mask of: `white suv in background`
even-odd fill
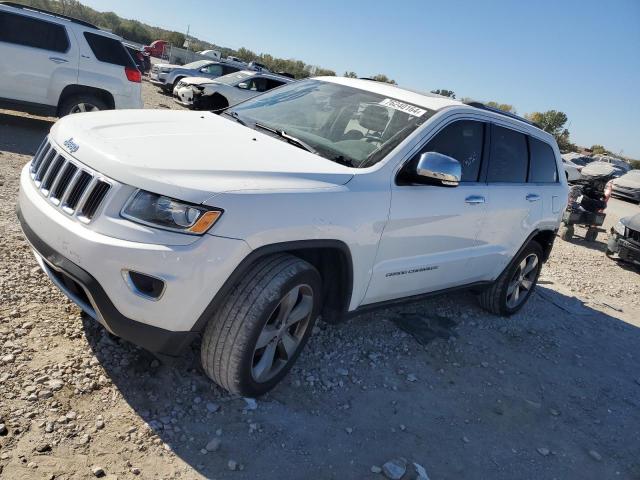
[[[0,2],[0,108],[4,108],[60,117],[71,113],[112,109],[142,108],[141,85],[141,73],[117,36],[101,30],[86,22],[35,8],[7,2]]]
[[[460,288],[475,288],[483,307],[501,316],[516,313],[531,295],[543,263],[549,255],[569,193],[555,138],[522,119],[486,107],[361,79],[322,77],[290,83],[227,109],[224,113],[176,111],[99,112],[65,118],[56,123],[34,158],[22,171],[18,206],[21,226],[42,268],[68,297],[113,333],[153,351],[176,354],[200,334],[202,366],[210,377],[229,391],[249,396],[267,392],[285,375],[304,345],[319,314],[328,323],[378,306]]]

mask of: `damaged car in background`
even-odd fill
[[[635,215],[622,218],[611,229],[606,250],[606,255],[610,257],[617,256],[620,260],[640,266],[640,214]]]
[[[181,79],[194,76],[205,77],[212,79],[232,73],[247,69],[247,64],[233,61],[219,61],[199,60],[185,65],[161,64],[156,64],[152,66],[150,73],[150,81],[166,93],[171,93]]]
[[[294,81],[291,75],[245,70],[220,77],[214,80],[204,77],[189,77],[181,79],[173,90],[174,98],[177,103],[195,110],[216,110],[229,107],[272,89]]]
[[[632,170],[627,173],[612,181],[612,196],[636,202],[640,202],[640,170]]]

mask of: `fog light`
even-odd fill
[[[149,275],[134,271],[127,270],[123,270],[122,273],[125,281],[131,290],[138,295],[153,300],[158,300],[164,292],[165,286],[165,282],[158,278]]]

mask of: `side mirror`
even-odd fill
[[[457,159],[435,152],[425,152],[420,155],[416,168],[415,173],[419,179],[424,180],[424,183],[453,187],[458,186],[461,179],[462,171],[461,165]]]
[[[246,82],[242,82],[237,85],[238,88],[243,89],[248,89],[248,84]]]

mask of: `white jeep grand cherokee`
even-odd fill
[[[206,112],[157,111],[103,112],[69,116],[57,122],[30,164],[22,170],[19,209],[21,225],[45,273],[72,300],[114,334],[157,352],[177,354],[198,335],[202,335],[201,359],[206,373],[230,392],[253,396],[269,391],[287,373],[306,342],[319,315],[329,322],[386,303],[464,287],[477,289],[482,306],[499,315],[511,315],[523,306],[535,285],[543,262],[549,255],[567,197],[567,186],[558,149],[553,137],[521,119],[476,104],[468,105],[446,98],[409,91],[374,81],[330,77],[304,80],[271,91],[226,110],[222,115]]]

